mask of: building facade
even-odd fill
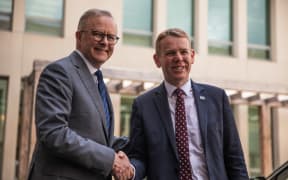
[[[21,169],[21,161],[22,157],[28,157],[24,167],[28,167],[29,159],[35,138],[33,126],[33,93],[40,72],[47,63],[68,55],[75,49],[75,33],[79,18],[84,11],[90,8],[98,8],[110,10],[117,21],[120,39],[116,46],[113,56],[103,67],[106,83],[111,94],[115,113],[116,125],[115,134],[120,135],[127,135],[129,128],[129,115],[133,98],[144,91],[157,85],[162,82],[161,71],[154,66],[153,58],[155,37],[164,29],[172,27],[178,27],[183,29],[191,35],[193,47],[196,51],[195,62],[192,67],[191,78],[195,81],[215,85],[225,89],[232,106],[245,155],[246,161],[250,176],[262,174],[266,175],[283,163],[288,160],[288,143],[285,138],[288,127],[288,60],[287,56],[288,28],[288,0],[184,0],[180,1],[170,0],[144,0],[140,1],[130,0],[83,0],[79,1],[57,0],[42,1],[38,0],[0,0],[0,150],[0,179],[6,180],[23,179],[25,175]],[[25,114],[29,114],[27,124],[24,118]],[[22,147],[31,147],[26,149]]]

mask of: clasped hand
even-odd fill
[[[133,178],[134,173],[134,169],[130,163],[130,162],[127,156],[124,152],[120,151],[119,152],[115,154],[114,162],[112,172],[113,175],[116,180],[129,180]]]

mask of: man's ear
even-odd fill
[[[81,32],[80,31],[76,31],[75,34],[75,35],[77,41],[81,39]]]
[[[159,61],[159,56],[156,54],[153,55],[154,62],[159,69],[161,66],[160,59]]]
[[[195,58],[195,50],[193,49],[191,49],[191,60],[192,58],[191,64],[194,64]]]

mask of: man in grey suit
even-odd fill
[[[83,14],[79,21],[78,28],[76,35],[76,50],[66,57],[49,64],[43,71],[40,77],[37,91],[35,108],[36,114],[36,119],[37,141],[31,163],[30,173],[28,179],[33,180],[104,180],[111,179],[112,175],[124,179],[130,176],[131,167],[128,159],[124,152],[120,151],[119,146],[125,145],[126,141],[113,136],[114,126],[114,121],[112,104],[100,71],[101,65],[107,61],[113,53],[114,47],[118,40],[117,31],[117,26],[110,12],[104,10],[94,9],[90,9]]]
[[[141,95],[134,100],[132,111],[130,138],[131,148],[128,154],[131,162],[136,169],[135,180],[140,180],[146,176],[148,180],[240,180],[248,180],[248,176],[240,142],[233,116],[227,97],[223,89],[208,85],[196,83],[190,79],[190,75],[191,67],[194,62],[194,56],[195,52],[191,47],[191,42],[188,35],[182,29],[169,29],[161,32],[156,41],[156,52],[154,55],[154,60],[157,67],[162,69],[165,80],[161,85]]]

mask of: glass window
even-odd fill
[[[126,44],[136,45],[147,46],[152,46],[152,23],[153,11],[152,0],[134,1],[136,0],[124,0],[124,14],[123,23],[124,21],[123,28],[123,43]]]
[[[7,97],[8,83],[8,79],[6,78],[0,77],[0,178],[2,173],[2,171],[1,173],[3,162],[3,154],[4,136],[5,129],[6,115]]]
[[[208,51],[210,54],[231,55],[232,53],[232,44],[233,46],[232,37],[232,5],[232,1],[230,0],[209,0],[208,3],[208,36],[209,44]]]
[[[56,35],[61,36],[63,31],[63,0],[51,0],[47,1],[39,0],[26,0],[25,17],[26,15],[26,31],[31,32],[36,32],[40,33]]]
[[[2,29],[11,30],[12,18],[12,9],[13,5],[12,4],[12,0],[0,0],[0,29]]]
[[[192,41],[193,40],[194,30],[193,31],[194,15],[194,0],[182,0],[180,4],[178,1],[172,0],[168,0],[167,15],[167,24],[168,28],[180,28],[182,29],[191,36]]]
[[[262,59],[270,59],[270,17],[269,19],[270,13],[270,9],[269,0],[248,0],[248,53],[248,57]]]
[[[121,99],[121,112],[120,129],[120,136],[129,136],[130,124],[130,120],[132,109],[132,104],[135,97],[131,96],[122,96]]]
[[[248,112],[249,117],[248,121],[249,125],[249,163],[250,165],[249,170],[250,172],[249,173],[251,177],[261,175],[261,153],[260,130],[260,108],[257,106],[249,106]]]

